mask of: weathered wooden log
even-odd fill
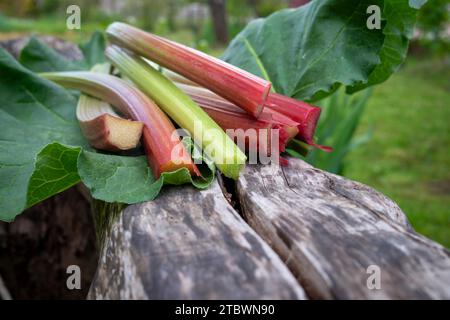
[[[216,181],[208,190],[200,191],[188,186],[167,188],[152,202],[129,206],[114,220],[106,234],[97,272],[92,284],[88,298],[93,299],[305,299],[304,292],[291,273],[269,246],[250,228],[228,203]]]
[[[291,159],[288,167],[282,168],[275,166],[249,166],[237,184],[237,197],[240,201],[242,214],[248,222],[272,247],[283,259],[305,289],[310,298],[337,298],[341,299],[394,298],[405,299],[428,298],[450,298],[450,252],[441,246],[414,232],[403,213],[396,204],[381,194],[366,186],[314,168],[302,161]],[[379,289],[369,276],[376,271],[380,271]]]
[[[441,246],[415,233],[400,208],[391,200],[367,186],[315,169],[302,161],[291,159],[289,167],[265,166],[249,166],[238,182],[233,198],[239,201],[241,214],[260,236],[255,235],[226,201],[216,182],[209,190],[199,191],[187,186],[167,189],[156,201],[128,207],[110,227],[106,224],[106,235],[98,271],[90,290],[89,298],[215,298],[219,299],[272,298],[305,298],[302,288],[292,281],[292,276],[278,258],[259,237],[263,238],[282,259],[311,298],[367,299],[378,298],[450,298],[450,252]]]
[[[0,300],[10,300],[12,299],[10,294],[9,291],[4,283],[4,282],[0,274]]]

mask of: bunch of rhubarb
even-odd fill
[[[122,23],[113,23],[107,29],[106,33],[111,43],[133,53],[134,59],[138,56],[148,59],[166,69],[163,74],[174,82],[176,86],[188,95],[224,130],[234,129],[232,138],[235,142],[245,140],[244,148],[248,152],[253,152],[255,147],[261,153],[268,153],[274,151],[272,137],[277,136],[277,152],[283,152],[290,140],[296,138],[311,146],[317,147],[326,151],[331,151],[329,147],[321,146],[314,143],[314,132],[321,112],[320,108],[270,91],[271,83],[218,59],[193,49]],[[243,134],[253,128],[257,133],[257,143],[250,146]],[[127,76],[130,71],[108,57]],[[140,59],[140,64],[144,70],[150,68]],[[143,80],[137,79],[133,81],[139,86]],[[269,134],[259,136],[262,129]],[[271,130],[276,130],[278,134],[272,135]],[[144,85],[143,91],[149,87]]]
[[[43,76],[64,86],[80,90],[84,93],[103,100],[110,104],[125,116],[135,121],[122,119],[112,111],[105,112],[105,117],[98,113],[107,107],[87,96],[79,101],[85,105],[81,110],[97,110],[94,117],[87,117],[88,111],[78,113],[84,133],[94,147],[112,150],[123,149],[135,146],[142,130],[144,145],[150,166],[157,178],[163,172],[186,168],[194,175],[200,174],[190,155],[184,148],[171,120],[188,133],[225,176],[236,179],[243,168],[247,159],[245,153],[278,157],[289,146],[293,146],[302,152],[305,144],[329,151],[328,147],[318,146],[313,142],[314,133],[321,109],[271,91],[271,83],[225,62],[193,49],[122,23],[113,23],[105,30],[111,45],[105,51],[106,57],[125,80],[111,75],[81,72],[48,73]],[[124,135],[127,130],[131,131],[125,142],[117,138]],[[164,71],[160,72],[152,64],[163,67]]]
[[[262,128],[270,130],[274,129],[278,130],[278,152],[284,152],[289,142],[296,138],[304,142],[308,145],[321,149],[328,152],[332,150],[330,147],[318,145],[313,141],[315,129],[321,112],[321,108],[275,93],[269,93],[264,110],[258,118],[256,119],[247,114],[237,106],[212,92],[177,74],[165,71],[164,73],[173,80],[177,86],[185,92],[207,112],[224,130],[231,129],[257,129]],[[270,134],[269,136],[267,153],[271,151]],[[246,145],[248,151],[254,151]]]

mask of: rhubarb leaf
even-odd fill
[[[58,143],[51,143],[44,147],[38,154],[35,163],[34,171],[30,178],[28,185],[27,208],[39,202],[76,184],[80,181],[77,168],[78,157],[81,150],[81,147],[70,147],[62,145]]]
[[[203,174],[203,178],[197,178],[193,179],[187,169],[183,168],[173,172],[164,172],[158,180],[155,179],[149,167],[145,156],[132,157],[114,156],[96,153],[87,151],[83,151],[78,162],[78,171],[84,184],[91,190],[91,193],[94,198],[110,202],[118,202],[130,204],[145,201],[153,200],[159,193],[162,187],[169,184],[176,185],[191,183],[196,187],[202,189],[208,187],[214,178],[214,165],[206,159],[202,159],[206,163],[199,166]]]
[[[391,74],[397,71],[406,58],[407,54],[409,41],[412,36],[418,10],[426,1],[421,0],[400,1],[390,1],[384,0],[383,18],[386,22],[382,32],[385,36],[382,48],[380,54],[381,64],[377,65],[370,75],[367,83],[346,89],[350,94],[376,84],[383,82],[389,78]]]
[[[90,152],[84,152],[80,155],[79,162],[79,173],[83,182],[91,191],[92,197],[109,202],[133,203],[141,201],[150,200],[158,194],[162,186],[162,181],[156,182],[147,164],[145,156],[134,157],[114,156]]]
[[[415,19],[416,9],[422,1],[402,1],[380,0],[316,0],[296,9],[289,9],[278,11],[266,18],[252,21],[233,40],[223,56],[224,60],[271,81],[276,92],[303,100],[313,101],[332,93],[341,85],[347,86],[350,90],[356,90],[386,80],[403,60],[408,41]],[[368,29],[367,20],[372,15],[365,12],[370,5],[378,5],[381,10],[381,29]]]
[[[107,61],[104,55],[104,51],[106,47],[106,43],[105,38],[102,32],[97,31],[92,34],[91,38],[87,42],[80,45],[79,47],[84,56],[83,60],[87,69],[91,69],[94,65],[104,63]]]
[[[0,125],[0,220],[11,221],[25,209],[82,181],[90,188],[93,195],[98,199],[113,202],[135,203],[155,198],[164,184],[174,184],[191,183],[198,188],[206,188],[214,178],[214,166],[204,159],[206,165],[202,168],[203,178],[192,180],[188,172],[179,171],[171,173],[164,173],[156,182],[148,167],[145,157],[124,157],[97,153],[88,146],[80,131],[75,114],[77,99],[66,90],[40,77],[22,66],[4,50],[0,48]]]
[[[34,36],[32,36],[26,46],[22,50],[20,54],[19,60],[21,64],[32,70],[36,72],[53,71],[62,71],[77,70],[81,69],[80,63],[73,62],[67,59],[51,48]]]
[[[67,59],[52,48],[51,48],[37,38],[33,36],[22,50],[20,55],[19,60],[22,65],[35,72],[51,72],[64,71],[87,70],[91,69],[96,64],[106,62],[104,51],[106,46],[105,39],[102,33],[97,31],[92,36],[87,42],[79,46],[80,51],[84,54],[82,60],[72,61]]]
[[[44,148],[55,141],[66,145],[77,146],[85,146],[85,142],[75,120],[75,113],[76,99],[66,91],[50,82],[43,80],[22,66],[11,56],[3,50],[0,50],[0,112],[0,174],[0,220],[10,221],[30,204],[36,202],[36,195],[47,197],[65,189],[57,184],[51,186],[51,179],[55,182],[61,178],[48,171],[49,156],[55,150]],[[42,177],[48,177],[51,192],[43,191],[38,181]],[[31,177],[35,178],[34,182],[30,184]],[[72,183],[73,179],[65,181]]]

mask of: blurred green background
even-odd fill
[[[408,57],[403,67],[386,82],[371,89],[350,97],[341,91],[318,103],[324,109],[317,135],[320,142],[330,144],[336,149],[332,154],[314,151],[306,159],[316,166],[367,184],[384,193],[396,201],[406,214],[417,231],[450,248],[450,43],[449,0],[430,0],[421,10]],[[279,9],[299,6],[309,1],[301,0],[218,0],[211,1],[167,0],[59,0],[0,0],[0,41],[27,35],[31,33],[53,35],[70,41],[79,42],[85,41],[94,30],[102,30],[113,21],[124,21],[194,47],[219,57],[229,41],[252,19],[266,16]],[[66,7],[75,3],[81,7],[81,30],[68,30],[66,26]]]

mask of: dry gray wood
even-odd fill
[[[2,278],[0,274],[0,300],[12,300],[12,298],[9,292],[9,291],[4,283],[3,279]]]
[[[305,299],[305,293],[288,269],[271,249],[242,219],[233,209],[226,200],[216,180],[208,190],[200,191],[189,186],[166,188],[155,201],[127,207],[113,223],[107,235],[100,258],[98,270],[91,286],[88,298],[93,299]]]
[[[311,298],[335,298],[346,299],[397,298],[401,299],[422,298],[450,298],[450,251],[413,231],[404,215],[397,205],[386,197],[366,186],[316,169],[300,160],[290,159],[290,165],[284,169],[276,166],[249,166],[237,183],[237,192],[243,215],[248,222],[272,247],[284,260]],[[380,268],[381,290],[369,289],[367,282],[374,285],[373,278],[367,279],[373,272],[367,274],[367,268],[372,265]]]

